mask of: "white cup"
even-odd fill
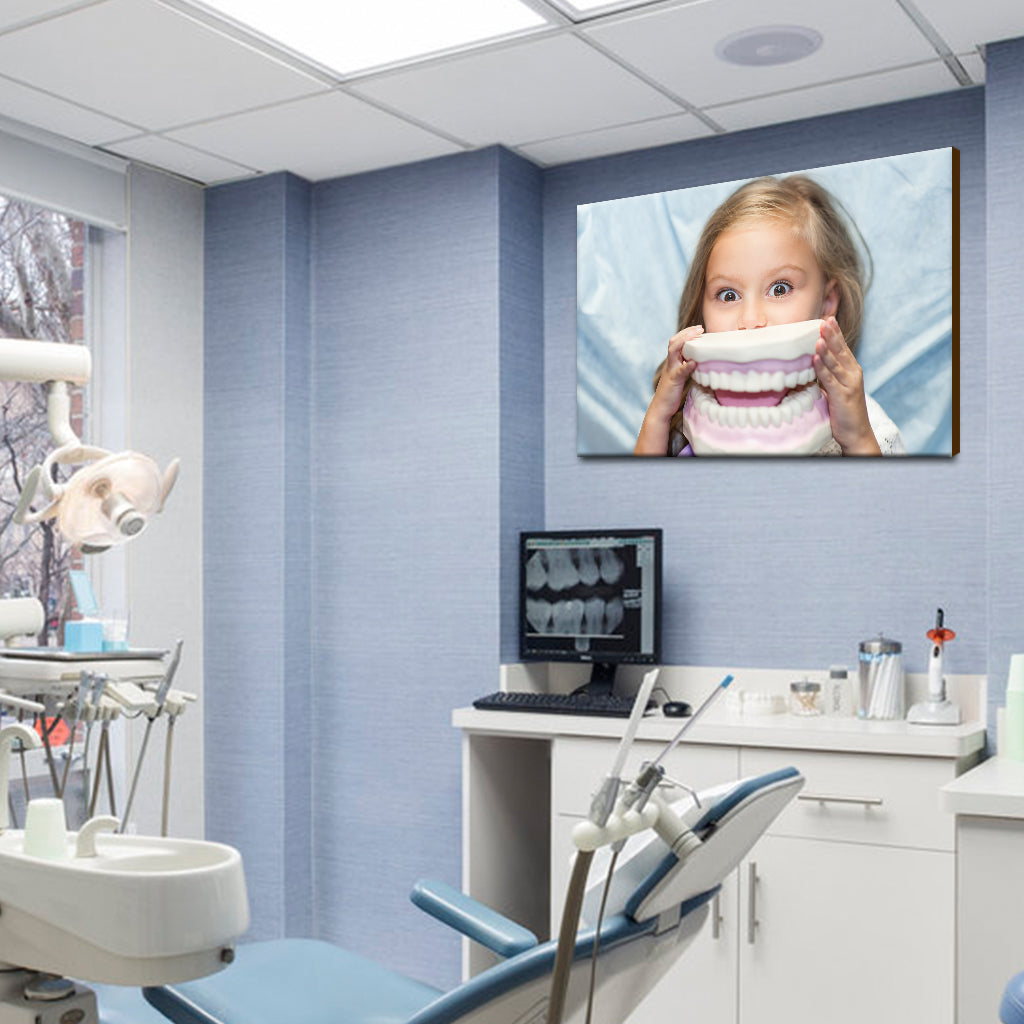
[[[24,836],[24,853],[43,859],[52,860],[64,859],[67,855],[66,830],[66,822],[63,801],[55,798],[38,798],[30,801],[27,809]]]

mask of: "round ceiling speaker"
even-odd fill
[[[724,38],[715,47],[716,56],[725,61],[739,66],[769,66],[789,63],[805,58],[818,50],[824,39],[816,30],[800,26],[765,26],[741,31]]]

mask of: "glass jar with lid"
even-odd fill
[[[820,683],[806,679],[790,682],[790,713],[801,716],[814,716],[822,714],[822,709],[820,701],[821,687]]]

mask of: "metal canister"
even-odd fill
[[[859,717],[869,719],[900,719],[904,717],[905,707],[904,680],[902,662],[902,643],[879,635],[876,639],[863,641],[859,644]]]

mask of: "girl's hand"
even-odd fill
[[[696,365],[696,361],[686,359],[683,350],[685,344],[703,333],[703,326],[695,325],[678,332],[669,341],[667,358],[653,398],[648,408],[634,451],[634,455],[666,455],[668,451],[670,422],[682,403],[687,383]]]
[[[827,398],[832,432],[844,455],[881,455],[880,449],[869,422],[863,384],[863,372],[846,342],[835,318],[830,316],[824,320],[813,358],[813,365],[819,383]]]

